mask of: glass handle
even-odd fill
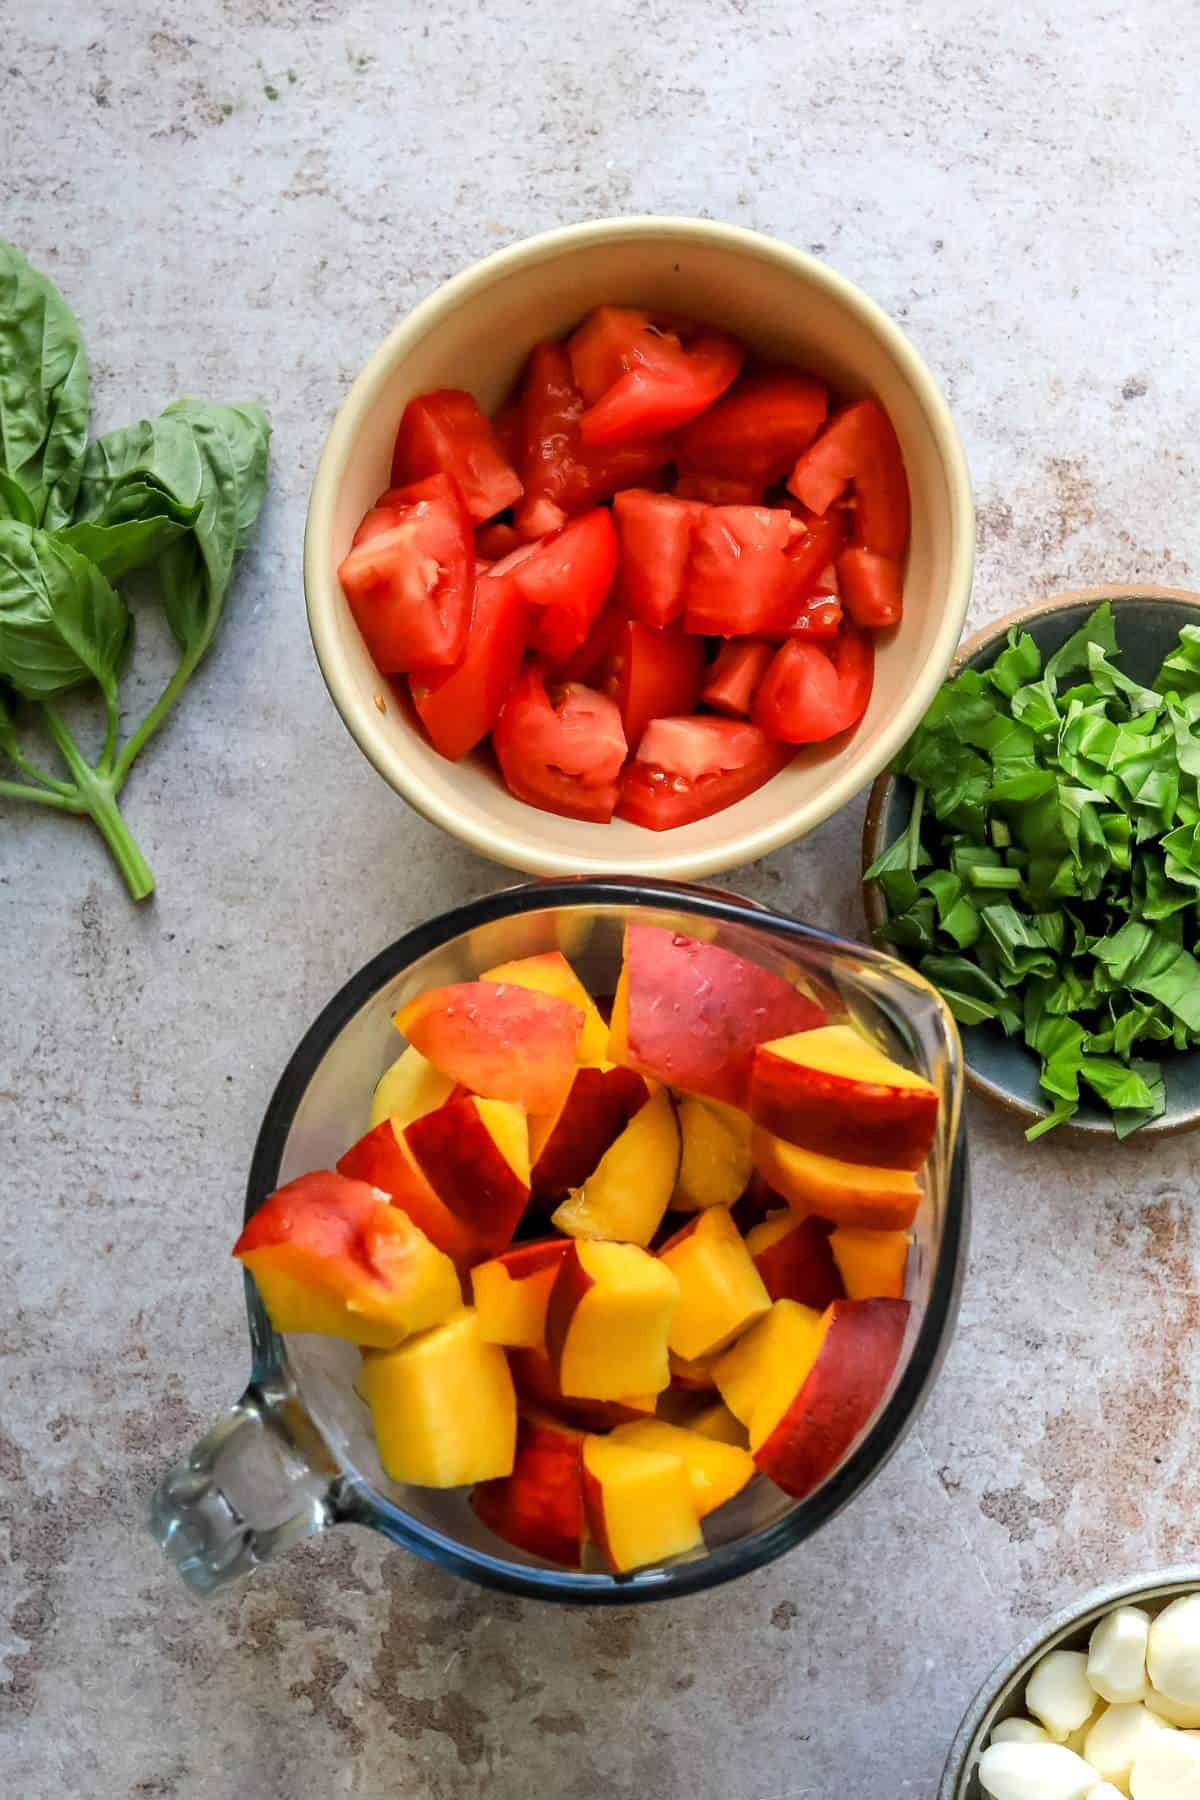
[[[332,1523],[337,1515],[334,1503],[336,1471],[321,1450],[310,1420],[293,1396],[252,1387],[163,1479],[150,1504],[149,1529],[189,1587],[205,1596]]]

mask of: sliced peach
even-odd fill
[[[682,1212],[734,1205],[743,1192],[752,1174],[751,1121],[746,1113],[725,1104],[685,1094],[678,1107],[681,1147],[679,1173],[671,1205]]]
[[[562,1107],[553,1115],[534,1115],[529,1121],[532,1191],[536,1200],[556,1199],[571,1189],[580,1187],[597,1168],[603,1156],[647,1100],[649,1092],[644,1076],[619,1066],[579,1068]]]
[[[929,1152],[937,1122],[938,1093],[928,1081],[883,1054],[853,1027],[837,1024],[760,1043],[753,1056],[747,1107],[755,1121],[775,1136],[819,1154],[848,1162],[908,1170],[919,1169]]]
[[[628,1394],[658,1393],[669,1384],[668,1336],[679,1295],[679,1283],[669,1268],[637,1246],[623,1243],[574,1241],[561,1262],[548,1305],[545,1328],[547,1353],[565,1396],[614,1401]]]
[[[662,1219],[674,1188],[679,1160],[679,1135],[670,1094],[661,1087],[636,1113],[583,1184],[553,1213],[553,1223],[565,1234],[579,1238],[611,1239],[643,1246],[649,1244]]]
[[[803,1032],[824,1023],[824,1010],[775,972],[720,947],[663,927],[632,923],[626,927],[623,964],[611,1020],[608,1053],[610,1061],[623,1063],[684,1091],[743,1105],[750,1061],[756,1045],[787,1033]]]
[[[722,1401],[716,1400],[693,1415],[687,1422],[689,1431],[717,1442],[744,1448],[747,1443],[747,1428],[734,1415]]]
[[[831,1227],[827,1221],[814,1217],[798,1218],[788,1209],[773,1212],[747,1233],[746,1246],[772,1300],[788,1298],[820,1311],[846,1292],[830,1245]]]
[[[692,1484],[681,1456],[619,1443],[612,1438],[587,1437],[583,1450],[583,1490],[588,1531],[612,1570],[624,1572],[702,1548],[703,1539],[692,1496]]]
[[[844,1161],[801,1148],[759,1129],[752,1140],[756,1168],[796,1213],[805,1216],[813,1214],[836,1223],[878,1229],[907,1229],[914,1221],[922,1194],[916,1176],[906,1169],[885,1169],[853,1161]]]
[[[682,1458],[692,1486],[692,1501],[701,1520],[743,1489],[755,1474],[754,1463],[746,1450],[660,1419],[649,1419],[618,1426],[611,1435],[611,1440]]]
[[[807,1368],[815,1356],[822,1330],[822,1315],[789,1299],[774,1302],[769,1311],[715,1362],[714,1378],[724,1404],[744,1424],[749,1426],[760,1400],[778,1370]]]
[[[522,1104],[530,1112],[556,1112],[573,1080],[584,1017],[580,1008],[562,999],[509,982],[476,981],[450,985],[418,995],[395,1015],[396,1028],[441,1071],[481,1097]]]
[[[460,1095],[405,1127],[404,1140],[423,1175],[450,1211],[462,1221],[477,1241],[493,1251],[508,1245],[529,1201],[528,1131],[523,1109],[511,1103]]]
[[[475,1266],[470,1273],[481,1334],[487,1341],[514,1347],[543,1348],[545,1317],[549,1296],[569,1240],[556,1238],[531,1241],[512,1247],[495,1258]]]
[[[443,1104],[453,1090],[455,1082],[431,1064],[410,1044],[381,1076],[373,1094],[370,1121],[372,1129],[390,1117],[401,1127]]]
[[[477,1516],[499,1537],[534,1555],[563,1566],[580,1567],[585,1528],[582,1483],[582,1433],[554,1421],[523,1416],[519,1418],[514,1465],[510,1475],[476,1485],[470,1503]]]
[[[829,1244],[848,1297],[857,1300],[876,1298],[903,1298],[909,1244],[908,1232],[903,1231],[878,1231],[842,1226],[833,1231]]]
[[[563,1000],[581,1011],[584,1019],[578,1046],[578,1060],[586,1065],[606,1062],[608,1029],[589,993],[561,951],[554,950],[496,965],[481,976],[479,980],[501,983],[510,983]]]
[[[776,1363],[762,1391],[750,1424],[750,1448],[759,1469],[790,1495],[800,1499],[813,1491],[839,1464],[873,1416],[891,1382],[903,1342],[909,1310],[905,1300],[883,1299],[835,1301],[823,1316],[812,1355]]]
[[[688,1393],[711,1393],[715,1391],[713,1368],[715,1357],[706,1357],[694,1359],[685,1358],[672,1351],[669,1355],[669,1367],[672,1387]]]
[[[338,1172],[352,1179],[365,1181],[385,1192],[396,1207],[405,1213],[435,1244],[463,1268],[488,1252],[465,1222],[455,1216],[426,1180],[390,1117],[373,1128],[338,1160]]]
[[[669,1347],[679,1357],[694,1359],[713,1357],[769,1310],[771,1299],[727,1208],[716,1206],[699,1213],[659,1251],[659,1258],[679,1280],[679,1298],[669,1334]]]
[[[564,1395],[557,1373],[545,1352],[535,1349],[522,1348],[509,1350],[509,1361],[514,1381],[524,1409],[539,1408],[561,1421],[592,1431],[603,1431],[615,1425],[642,1417],[654,1415],[658,1400],[658,1394],[626,1395],[614,1400],[590,1400]]]
[[[360,1384],[371,1409],[381,1463],[391,1479],[441,1488],[465,1485],[509,1475],[514,1465],[516,1434],[516,1397],[504,1350],[483,1340],[474,1309],[462,1308],[443,1323],[393,1349],[366,1359]]]
[[[232,1252],[252,1275],[273,1325],[280,1332],[324,1334],[379,1349],[394,1346],[409,1334],[434,1325],[462,1303],[455,1265],[379,1189],[332,1171],[319,1171],[299,1178],[270,1194],[243,1230]]]

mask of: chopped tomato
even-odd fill
[[[645,482],[670,460],[670,447],[666,443],[652,442],[617,448],[587,448],[581,443],[579,423],[584,402],[573,380],[566,352],[561,344],[545,343],[537,345],[528,359],[521,386],[521,453],[519,466],[528,496],[545,495],[569,513],[579,512],[623,488]]]
[[[762,729],[782,742],[793,744],[821,742],[850,728],[862,717],[872,692],[874,668],[874,645],[871,635],[848,624],[827,649],[794,636],[777,652],[754,697],[753,718]]]
[[[339,580],[372,657],[383,674],[452,665],[462,653],[469,626],[475,551],[461,511],[447,499],[429,499],[397,508],[395,524],[353,547],[338,569]]]
[[[470,534],[474,526],[460,486],[451,474],[437,473],[400,487],[392,486],[376,502],[377,507],[397,507],[415,504],[423,500],[439,500],[451,503],[461,515],[466,530]]]
[[[853,482],[855,499],[854,542],[899,561],[907,543],[909,528],[909,493],[900,447],[889,417],[877,401],[870,398],[854,403],[836,416],[796,463],[787,484],[790,491],[815,513],[824,514]]]
[[[826,416],[828,395],[825,385],[814,378],[788,369],[774,369],[741,375],[725,395],[678,434],[675,457],[681,468],[768,485],[785,475],[818,432]]]
[[[714,505],[762,505],[764,490],[764,483],[698,471],[684,471],[676,479],[673,491],[680,499],[690,499]]]
[[[522,542],[512,525],[500,522],[494,522],[475,529],[474,538],[477,559],[486,562],[499,561],[511,554]]]
[[[594,622],[588,636],[575,652],[555,669],[555,678],[561,681],[578,681],[601,688],[603,676],[615,652],[628,617],[619,599],[610,599]]]
[[[492,427],[505,458],[513,467],[517,467],[522,448],[522,420],[519,396],[513,395],[494,412],[491,419]]]
[[[519,542],[533,543],[562,528],[567,522],[567,513],[545,494],[525,498],[514,510],[513,517],[515,534]]]
[[[650,626],[663,627],[677,617],[683,609],[683,582],[689,556],[694,525],[701,512],[696,503],[631,487],[614,496],[613,513],[619,544],[620,593],[629,610]]]
[[[522,495],[522,482],[503,452],[492,425],[468,392],[446,388],[417,397],[406,406],[396,437],[391,478],[396,486],[442,472],[451,475],[459,484],[472,522],[483,522],[512,505]]]
[[[384,497],[365,514],[352,539],[352,549],[383,533],[394,529],[400,521],[400,511],[395,505],[383,504]]]
[[[754,691],[775,654],[775,645],[758,638],[733,638],[724,643],[710,670],[700,698],[717,711],[732,716],[749,717]]]
[[[465,649],[456,664],[444,672],[421,671],[408,677],[412,700],[436,751],[455,761],[477,746],[492,728],[523,664],[528,609],[513,579],[511,569],[529,553],[525,549],[476,577],[472,614]]]
[[[635,750],[651,720],[692,711],[696,705],[704,669],[704,648],[701,640],[675,625],[658,630],[637,619],[627,619],[614,645],[604,679],[604,687],[617,701],[628,749]]]
[[[567,341],[566,347],[574,380],[587,406],[594,404],[629,368],[666,348],[678,354],[682,347],[678,335],[657,329],[649,312],[637,308],[614,306],[599,306],[593,310]]]
[[[783,553],[788,545],[791,516],[785,509],[736,506],[701,508],[695,524],[683,588],[685,629],[707,635],[744,636],[771,630],[786,598],[788,570]]]
[[[744,357],[743,345],[723,333],[704,332],[682,348],[674,338],[660,336],[640,348],[637,359],[583,414],[580,427],[584,445],[622,446],[662,437],[688,423],[713,404],[736,378]]]
[[[844,620],[843,608],[836,593],[817,591],[793,603],[782,623],[785,629],[782,633],[775,633],[776,637],[798,635],[811,640],[832,640],[837,637]]]
[[[548,695],[542,668],[530,661],[509,694],[493,730],[493,743],[507,787],[517,798],[557,814],[602,823],[612,817],[618,796],[618,777],[627,752],[618,708],[612,699],[578,683],[566,683]]]
[[[786,572],[785,595],[778,613],[778,629],[787,632],[802,632],[810,636],[834,637],[842,622],[842,609],[837,597],[838,586],[833,566],[845,543],[846,513],[840,508],[823,517],[815,517],[806,526],[794,520],[792,527],[801,533],[791,544],[785,557]]]
[[[666,830],[710,816],[761,787],[790,760],[791,751],[770,740],[757,726],[734,720],[699,717],[654,720],[645,732],[635,758],[627,764],[622,779],[618,816],[653,830]]]
[[[610,512],[599,507],[575,519],[543,540],[521,564],[514,577],[517,587],[533,609],[529,645],[553,663],[561,663],[582,645],[600,612],[615,577],[617,565],[617,540]]]
[[[902,577],[899,564],[891,558],[861,546],[854,546],[844,551],[837,561],[837,572],[846,611],[857,626],[880,629],[895,625],[902,615]]]

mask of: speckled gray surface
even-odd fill
[[[348,380],[400,311],[486,249],[558,222],[624,210],[700,212],[766,229],[825,255],[903,321],[944,382],[968,443],[982,519],[975,620],[1064,585],[1143,577],[1187,583],[1200,556],[1197,510],[1197,10],[1188,3],[833,7],[780,0],[520,0],[422,9],[393,0],[7,0],[0,227],[63,283],[93,348],[99,424],[116,424],[185,390],[264,400],[276,427],[272,496],[213,658],[128,790],[128,812],[161,882],[154,905],[134,911],[91,834],[70,822],[0,810],[0,1706],[0,1790],[15,1800],[289,1800],[299,1795],[702,1800],[929,1796],[964,1702],[993,1660],[1041,1614],[1097,1579],[1194,1556],[1199,1512],[1195,1145],[1028,1148],[1006,1123],[973,1109],[977,1212],[968,1283],[954,1350],[918,1430],[870,1492],[804,1551],[730,1589],[664,1609],[566,1614],[462,1587],[354,1530],[312,1544],[201,1610],[139,1530],[153,1478],[239,1389],[246,1357],[239,1285],[223,1259],[256,1127],[271,1086],[306,1021],[367,954],[431,911],[505,880],[410,814],[375,779],[330,710],[308,645],[298,575],[304,503],[323,432]],[[805,843],[730,880],[814,920],[856,930],[857,804]]]

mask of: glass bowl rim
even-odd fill
[[[331,1501],[333,1522],[367,1525],[423,1558],[481,1585],[532,1598],[578,1604],[626,1604],[696,1593],[760,1568],[811,1537],[880,1472],[912,1425],[949,1345],[961,1287],[968,1223],[966,1124],[961,1107],[949,1161],[945,1218],[929,1299],[905,1371],[873,1427],[833,1476],[776,1522],[689,1562],[624,1576],[529,1566],[474,1549],[414,1518],[356,1475],[335,1481]],[[330,1046],[372,996],[414,961],[473,929],[533,910],[619,906],[678,911],[734,925],[759,925],[826,952],[893,967],[896,961],[871,948],[802,923],[757,901],[700,886],[628,876],[579,876],[522,883],[482,895],[418,924],[370,959],[329,999],[292,1053],[266,1107],[249,1168],[244,1216],[247,1221],[277,1185],[283,1151],[301,1099]],[[253,1360],[251,1388],[300,1395],[282,1338],[273,1329],[248,1273],[244,1282]],[[949,1023],[949,1043],[957,1046],[957,1032],[936,991],[929,989]],[[955,1065],[955,1086],[962,1096],[961,1052]],[[924,989],[929,985],[901,963],[899,969]]]

